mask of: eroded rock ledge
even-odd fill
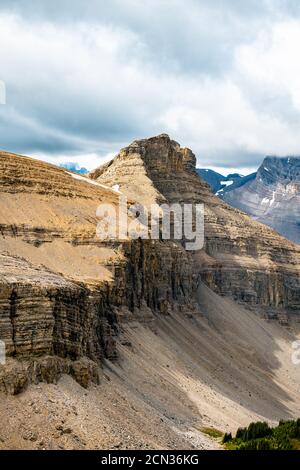
[[[210,193],[208,186],[195,173],[195,157],[189,149],[183,149],[165,134],[151,139],[135,142],[123,151],[111,162],[92,174],[99,186],[84,178],[79,180],[64,170],[38,161],[0,152],[0,339],[5,341],[8,361],[0,370],[0,389],[10,393],[19,393],[30,383],[56,381],[64,373],[69,373],[84,386],[101,379],[101,365],[104,360],[116,360],[118,354],[116,340],[125,321],[151,322],[156,315],[168,315],[175,311],[189,315],[198,310],[195,294],[200,278],[214,290],[274,316],[291,312],[298,314],[300,309],[300,247],[289,242],[268,228],[254,222],[240,211],[230,208]],[[147,205],[153,202],[200,202],[205,204],[205,248],[199,252],[187,252],[180,243],[169,241],[133,240],[125,242],[101,243],[96,237],[96,209],[100,202],[118,203],[118,194],[109,188],[119,183],[121,191],[131,199]]]

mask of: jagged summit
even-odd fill
[[[162,133],[157,135],[146,138],[138,139],[135,140],[130,144],[126,147],[129,147],[137,145],[143,145],[143,144],[147,146],[152,144],[165,142],[170,143],[171,143],[175,146],[180,148],[180,144],[176,141],[172,139],[171,138],[168,133]]]
[[[231,205],[244,211],[257,220],[270,226],[289,239],[300,244],[300,157],[296,156],[279,157],[267,156],[264,160],[257,172],[256,177],[245,184],[241,187],[234,189],[225,193],[223,199]]]
[[[293,181],[300,183],[300,156],[291,156],[281,157],[271,156],[267,156],[258,170],[258,176],[262,178],[267,184],[281,183],[282,184],[288,184]]]
[[[128,196],[147,206],[153,202],[161,202],[169,200],[180,202],[195,201],[195,195],[190,192],[190,188],[197,189],[198,198],[202,199],[211,196],[209,187],[206,182],[199,178],[196,171],[196,158],[193,152],[188,148],[183,148],[166,134],[162,134],[148,139],[136,140],[127,147],[122,149],[114,159],[90,173],[91,178],[98,181],[105,181],[107,185],[112,186],[117,183]]]
[[[126,147],[120,150],[120,152],[113,160],[94,170],[90,174],[91,178],[96,179],[108,168],[116,162],[120,161],[124,164],[130,166],[138,155],[140,160],[150,172],[158,170],[162,172],[174,171],[172,172],[188,171],[195,172],[196,164],[196,157],[190,149],[181,147],[179,143],[171,139],[168,134],[164,133],[147,139],[142,139],[136,140]]]

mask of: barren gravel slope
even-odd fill
[[[300,368],[291,363],[291,342],[298,335],[299,326],[296,322],[289,330],[280,326],[277,322],[267,322],[230,300],[219,297],[204,286],[200,286],[199,295],[203,316],[197,314],[190,317],[179,315],[155,316],[146,323],[135,321],[124,325],[118,348],[120,355],[118,363],[106,363],[101,384],[85,390],[65,375],[56,386],[43,384],[31,387],[21,395],[14,397],[1,396],[0,407],[0,421],[7,423],[0,431],[0,448],[171,448],[219,448],[219,444],[198,431],[203,426],[213,426],[219,429],[235,431],[238,426],[248,424],[251,420],[264,419],[275,422],[281,418],[300,416]]]

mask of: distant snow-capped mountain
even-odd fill
[[[224,197],[224,194],[247,183],[250,180],[255,178],[256,173],[245,176],[237,173],[233,173],[226,176],[223,175],[210,169],[197,169],[198,174],[210,185],[213,192],[215,194],[222,198]]]
[[[300,243],[300,156],[275,157],[267,156],[264,160],[257,172],[247,176],[236,179],[233,183],[220,188],[215,182],[220,181],[221,177],[225,184],[231,176],[224,177],[212,171],[198,170],[198,172],[211,186],[213,191],[227,203],[247,213],[256,220],[270,226],[287,238],[297,243]]]
[[[59,166],[66,169],[79,174],[87,174],[88,172],[88,170],[86,168],[82,167],[80,167],[78,163],[68,162],[64,162],[66,163],[61,163]]]

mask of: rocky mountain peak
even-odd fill
[[[250,215],[256,220],[272,227],[287,238],[299,244],[300,242],[300,156],[294,156],[279,157],[271,156],[267,156],[258,170],[255,178],[251,178],[243,185],[228,191],[224,195],[223,200],[235,207],[244,211]]]
[[[262,178],[266,184],[275,184],[277,183],[288,184],[292,182],[300,182],[300,156],[291,156],[281,157],[271,156],[267,156],[258,170],[257,178]]]
[[[171,139],[168,134],[164,133],[147,139],[136,140],[127,147],[121,150],[120,154],[123,158],[127,158],[131,155],[136,153],[140,156],[149,171],[158,171],[166,173],[186,171],[195,172],[196,170],[196,157],[190,149],[181,147],[179,143]]]
[[[193,152],[188,148],[181,147],[179,143],[173,140],[166,134],[162,134],[150,138],[135,141],[121,151],[113,160],[90,173],[92,179],[104,181],[108,186],[119,185],[122,192],[146,206],[154,202],[162,202],[166,201],[179,202],[183,201],[190,202],[201,197],[202,191],[209,197],[209,186],[196,173],[196,158]]]

